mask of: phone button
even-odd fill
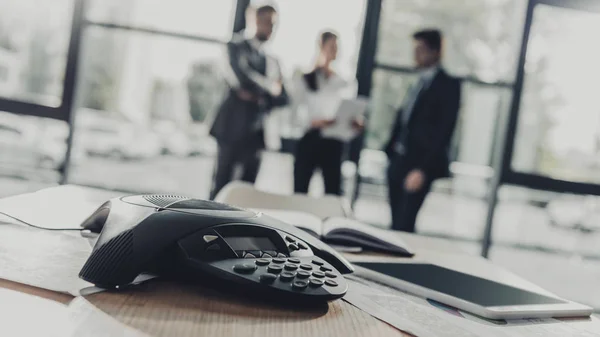
[[[263,259],[259,259],[254,262],[259,266],[265,266],[270,264],[270,260],[269,259],[261,258]]]
[[[268,273],[266,274],[260,275],[259,279],[261,283],[272,283],[276,280],[277,276],[278,275]]]
[[[310,286],[313,287],[319,287],[323,285],[324,284],[323,280],[319,279],[312,278],[311,280],[310,278]]]
[[[329,286],[334,287],[338,286],[338,283],[335,281],[327,279],[325,282],[325,284]]]
[[[241,274],[250,274],[254,272],[257,268],[254,264],[242,263],[244,264],[236,264],[233,268],[234,271]]]
[[[327,272],[325,273],[326,277],[331,278],[337,278],[337,275],[331,272]]]
[[[287,270],[294,271],[298,269],[298,265],[294,264],[287,263],[289,264],[285,264],[285,269]]]
[[[298,280],[294,282],[292,286],[293,286],[294,289],[299,290],[303,290],[307,288],[309,282],[301,280]]]
[[[313,269],[312,265],[308,264],[301,264],[300,267],[301,269],[309,271]]]
[[[296,273],[295,272],[291,272],[287,271],[282,273],[281,272],[280,277],[281,281],[290,281],[296,277]]]

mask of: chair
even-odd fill
[[[234,181],[225,186],[216,196],[215,201],[246,208],[284,210],[295,211],[307,213],[314,215],[321,219],[325,219],[331,217],[353,217],[352,212],[347,202],[340,197],[332,196],[325,196],[318,198],[311,197],[307,195],[301,194],[286,195],[267,192],[256,189],[253,185],[245,182],[238,181]]]

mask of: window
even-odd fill
[[[66,148],[66,141],[68,134],[68,126],[66,122],[36,117],[15,115],[10,113],[0,112],[0,175],[16,177],[26,179],[33,177],[37,180],[43,180],[52,181],[56,179],[56,174],[48,170],[55,170],[64,163]]]
[[[600,28],[600,14],[589,13],[537,4],[535,8],[525,68],[525,77],[512,165],[515,170],[521,172],[536,173],[558,179],[580,182],[600,183],[600,110],[597,103],[597,81],[600,71],[597,61],[600,57],[600,50],[591,42],[597,40],[596,33]]]
[[[0,97],[30,102],[53,107],[59,106],[62,100],[63,80],[66,64],[66,58],[70,35],[71,22],[73,9],[73,0],[36,1],[32,0],[2,0],[0,4],[0,69],[4,69],[0,77]]]
[[[180,123],[201,122],[210,114],[219,102],[224,90],[224,86],[217,69],[224,50],[220,44],[199,42],[143,33],[110,30],[99,27],[91,27],[86,30],[82,55],[82,68],[78,82],[79,101],[82,107],[102,111],[108,116],[119,117],[137,123],[146,123],[152,120],[169,120]]]
[[[412,48],[412,32],[424,28],[438,28],[445,34],[444,64],[452,74],[463,76],[473,76],[487,82],[512,81],[516,73],[517,57],[521,40],[527,0],[447,0],[441,1],[425,0],[395,0],[383,1],[381,16],[377,58],[378,63],[407,67],[413,67]]]
[[[233,19],[237,2],[233,0],[147,0],[90,0],[87,18],[95,22],[103,22],[184,34],[201,36],[226,41],[232,36]]]
[[[305,0],[301,1],[291,0],[279,0],[274,2],[278,10],[279,16],[278,26],[270,46],[270,51],[280,59],[285,74],[290,75],[297,69],[305,71],[315,66],[318,38],[321,32],[330,28],[339,34],[339,53],[336,68],[345,78],[351,78],[355,76],[359,50],[363,27],[365,4],[365,0]],[[343,9],[344,15],[336,15]]]
[[[78,106],[75,113],[74,151],[85,154],[85,159],[71,169],[70,182],[115,189],[144,192],[159,191],[198,195],[208,194],[211,184],[214,149],[215,145],[208,135],[206,119],[211,117],[225,92],[225,85],[217,70],[224,51],[223,44],[217,43],[201,42],[142,32],[136,32],[93,26],[85,30],[81,64],[78,81]]]
[[[477,84],[472,82],[464,81],[462,87],[461,107],[458,124],[455,133],[455,147],[454,160],[461,163],[483,166],[492,166],[492,159],[495,145],[499,137],[499,127],[507,117],[511,102],[512,94],[511,89]]]

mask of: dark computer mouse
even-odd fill
[[[113,199],[99,207],[81,226],[100,234],[91,255],[80,272],[81,278],[98,286],[106,288],[117,288],[129,285],[141,273],[151,272],[160,275],[175,273],[192,278],[210,278],[235,287],[247,287],[250,291],[266,292],[273,296],[294,297],[305,300],[323,301],[342,297],[348,289],[342,274],[354,272],[352,265],[336,251],[321,241],[300,229],[266,215],[219,203],[176,196],[154,195],[141,195]]]

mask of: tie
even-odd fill
[[[418,81],[407,91],[407,95],[405,100],[402,106],[402,123],[398,123],[397,127],[398,129],[397,131],[400,137],[396,142],[394,146],[394,149],[397,154],[402,155],[406,154],[406,144],[404,144],[407,137],[408,131],[407,127],[413,112],[416,103],[421,92],[424,88],[426,82],[425,78],[421,76]]]
[[[402,121],[404,126],[407,126],[408,122],[412,115],[415,105],[420,94],[424,87],[425,81],[424,77],[422,75],[419,79],[419,81],[412,86],[403,105],[403,112]]]

